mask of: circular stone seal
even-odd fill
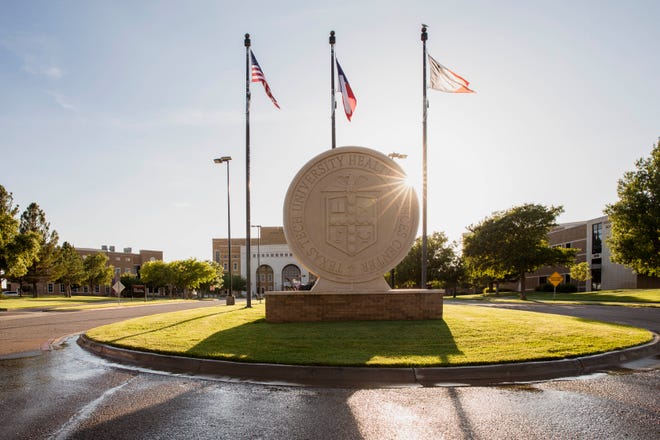
[[[408,253],[415,239],[419,218],[419,204],[414,191],[406,182],[405,174],[399,165],[382,153],[363,147],[340,147],[325,152],[311,159],[295,176],[287,192],[284,205],[284,232],[291,249],[298,260],[311,272],[320,277],[313,290],[368,291],[383,291],[389,289],[383,275],[398,264]]]

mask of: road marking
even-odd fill
[[[99,397],[83,407],[66,423],[60,427],[60,429],[49,437],[49,439],[56,440],[63,440],[69,438],[74,433],[78,426],[86,420],[96,409],[101,404],[122,388],[131,382],[135,378],[131,378],[125,382],[113,388],[107,390]]]

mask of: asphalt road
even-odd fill
[[[383,389],[308,388],[231,382],[142,371],[108,363],[87,353],[71,340],[64,348],[33,357],[0,360],[0,412],[3,416],[0,439],[288,439],[569,439],[655,439],[660,435],[660,371],[621,371],[568,380],[494,387],[454,387]]]
[[[0,358],[21,353],[31,352],[36,355],[41,350],[48,350],[50,342],[63,336],[82,332],[95,327],[136,317],[201,307],[217,306],[224,304],[224,300],[204,301],[191,301],[130,307],[97,309],[89,309],[78,311],[22,311],[0,312]]]
[[[637,363],[634,370],[623,369],[579,378],[493,387],[450,386],[427,388],[374,389],[290,387],[273,384],[253,384],[153,372],[110,363],[83,350],[69,337],[60,348],[37,356],[6,356],[0,359],[0,439],[287,439],[582,439],[660,439],[660,372],[657,361],[645,365]],[[8,315],[0,314],[0,331],[3,347],[9,331],[33,332],[37,346],[50,339],[128,317],[115,311],[97,311]],[[164,311],[151,305],[140,310],[123,309],[122,313],[150,313]],[[580,307],[577,316],[593,313]],[[657,313],[651,313],[650,322],[657,324]]]

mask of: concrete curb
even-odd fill
[[[235,362],[165,355],[124,349],[94,342],[82,334],[77,341],[82,348],[101,357],[118,362],[151,369],[183,374],[196,374],[216,377],[231,381],[238,381],[287,385],[346,388],[427,387],[451,384],[462,385],[491,385],[516,382],[524,382],[582,375],[618,366],[626,362],[660,354],[660,337],[656,334],[651,342],[640,346],[578,358],[543,361],[460,367],[388,368],[311,366]]]

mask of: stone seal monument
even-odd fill
[[[291,182],[284,203],[284,230],[287,241],[294,255],[318,280],[310,292],[271,292],[267,294],[266,319],[271,322],[383,319],[421,319],[442,318],[442,292],[429,290],[390,290],[383,275],[396,266],[408,253],[415,239],[419,221],[419,204],[414,191],[407,183],[405,173],[396,162],[379,152],[363,147],[339,147],[320,154],[304,165]]]

